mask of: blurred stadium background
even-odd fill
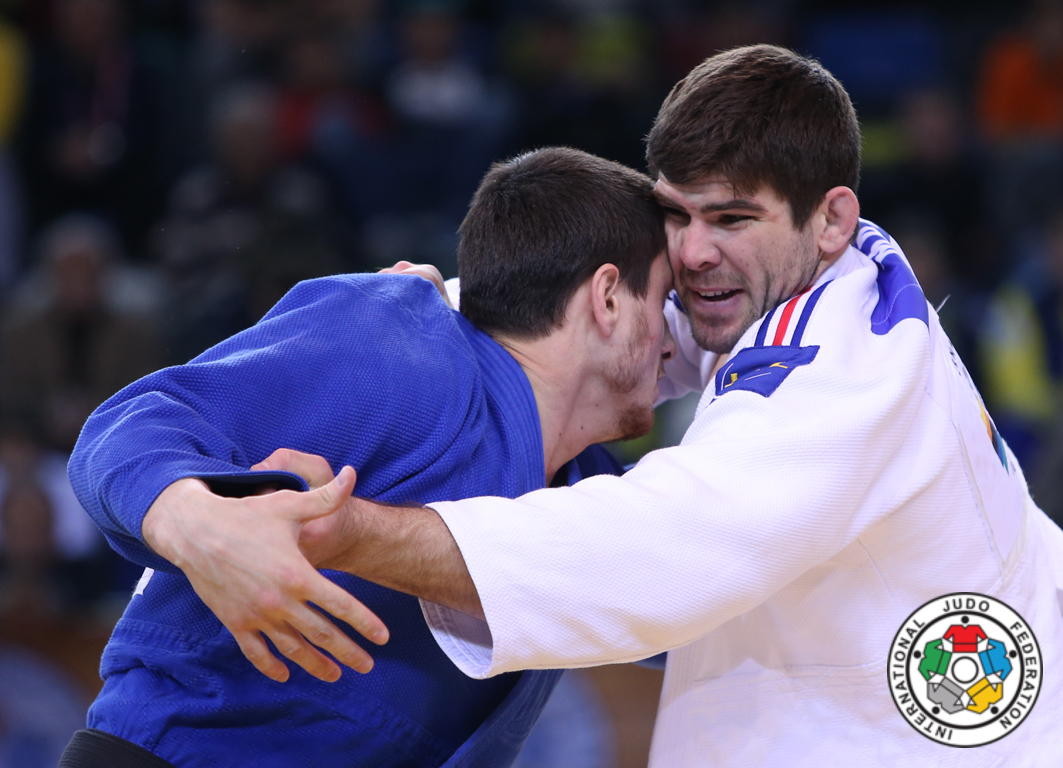
[[[457,226],[479,178],[492,161],[547,144],[567,144],[644,169],[641,141],[669,87],[708,54],[737,45],[771,41],[820,58],[853,95],[865,135],[862,210],[899,239],[973,376],[1047,512],[1063,521],[1063,45],[1063,3],[951,0],[917,3],[752,0],[742,3],[658,0],[0,0],[0,768],[52,766],[100,685],[96,670],[100,652],[139,572],[109,552],[68,488],[64,460],[86,415],[113,391],[160,365],[181,362],[253,322],[297,280],[339,271],[367,271],[403,259],[432,262],[453,276]],[[632,768],[645,763],[661,672],[627,666],[571,674],[520,765]],[[680,439],[694,405],[690,399],[666,407],[652,436],[617,449],[627,460]]]

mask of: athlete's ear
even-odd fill
[[[610,336],[618,323],[620,315],[620,283],[619,270],[615,265],[607,263],[599,267],[590,279],[590,299],[595,322],[604,336]]]
[[[840,254],[850,243],[857,227],[859,216],[859,202],[853,190],[847,187],[839,186],[828,191],[813,215],[813,225],[818,247],[822,253],[827,255]]]

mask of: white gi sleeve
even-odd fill
[[[923,394],[931,360],[925,325],[914,320],[866,345],[865,336],[819,350],[816,361],[794,369],[771,396],[736,389],[715,398],[707,392],[682,445],[652,452],[623,477],[597,476],[570,487],[537,491],[513,500],[486,498],[433,504],[457,540],[481,599],[488,625],[432,603],[421,603],[439,645],[466,674],[479,678],[519,669],[573,667],[635,660],[684,645],[756,606],[803,573],[833,556],[941,471],[951,430],[944,413],[935,413]]]

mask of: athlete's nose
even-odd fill
[[[700,271],[720,265],[722,256],[709,226],[695,219],[673,233],[669,241],[669,252],[672,259],[673,270],[677,274],[681,273],[680,265],[691,271]]]

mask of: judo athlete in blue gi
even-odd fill
[[[63,758],[62,766],[372,766],[504,766],[512,762],[561,673],[535,670],[476,681],[462,674],[435,645],[416,599],[343,573],[326,570],[336,592],[318,607],[337,612],[358,600],[369,609],[361,626],[343,626],[347,637],[391,639],[372,653],[325,646],[340,662],[368,674],[341,673],[334,660],[303,641],[330,619],[308,606],[303,618],[266,632],[230,633],[210,610],[211,580],[188,581],[180,567],[207,557],[223,570],[283,544],[272,519],[255,518],[255,503],[305,495],[306,483],[295,473],[260,471],[278,448],[322,456],[332,471],[355,466],[359,494],[389,503],[424,503],[483,495],[514,497],[552,482],[561,485],[617,467],[594,442],[642,434],[649,428],[663,362],[675,350],[661,314],[671,280],[660,213],[646,176],[575,150],[548,149],[520,157],[490,170],[472,203],[459,247],[463,315],[450,309],[429,281],[407,275],[343,275],[300,283],[256,324],[184,365],[157,371],[113,396],[88,420],[69,466],[79,498],[117,551],[148,568],[114,633],[100,663],[105,685]],[[332,483],[308,492],[327,502],[353,489],[354,473],[346,469]],[[289,670],[272,655],[277,650],[300,662]],[[227,550],[236,538],[255,541],[251,549]],[[305,577],[293,570],[288,584]]]

